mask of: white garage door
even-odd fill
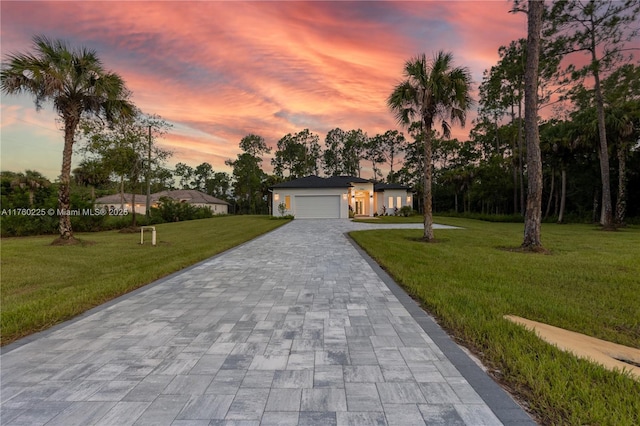
[[[295,196],[295,218],[301,219],[308,218],[340,218],[340,195],[328,195],[326,196]]]

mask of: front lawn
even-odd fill
[[[123,234],[115,231],[81,234],[75,234],[84,243],[74,246],[51,246],[54,236],[3,238],[1,247],[0,322],[2,333],[2,345],[71,318],[89,309],[167,275],[245,242],[288,222],[283,220],[271,220],[266,216],[225,216],[208,219],[157,225],[157,244],[154,248],[150,243],[150,231],[145,237],[145,244],[140,246],[140,233]]]
[[[608,425],[640,425],[640,382],[622,374],[611,372],[558,350],[522,328],[503,319],[504,314],[512,314],[640,349],[640,229],[632,227],[615,232],[603,232],[594,226],[544,224],[541,239],[551,254],[528,254],[507,250],[516,247],[522,242],[523,225],[490,223],[464,219],[435,218],[437,223],[464,227],[456,230],[435,230],[437,243],[421,243],[422,230],[382,230],[352,232],[352,237],[374,258],[458,340],[477,354],[495,377],[523,399],[543,424]]]

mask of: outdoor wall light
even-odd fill
[[[407,196],[407,204],[410,204],[411,202],[411,196]]]
[[[345,200],[347,200],[348,195],[345,193],[342,194],[342,199]]]
[[[280,195],[278,193],[274,193],[274,200],[277,201],[280,199]]]

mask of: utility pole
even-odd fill
[[[151,131],[152,127],[150,124],[148,127],[148,152],[146,176],[146,209],[145,213],[148,219],[150,216],[150,180],[151,158],[151,150],[152,144]]]

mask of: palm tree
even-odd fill
[[[389,107],[394,112],[399,123],[408,127],[415,121],[419,121],[421,133],[423,134],[424,176],[424,241],[430,241],[434,239],[432,213],[432,129],[437,120],[441,120],[442,132],[445,138],[450,136],[451,125],[457,122],[464,127],[467,112],[471,107],[473,102],[470,96],[471,77],[469,69],[465,67],[453,67],[453,54],[439,51],[430,62],[424,54],[420,55],[409,60],[405,63],[404,74],[405,80],[396,86],[387,101]]]
[[[94,159],[86,159],[81,162],[79,166],[72,171],[75,183],[79,185],[85,186],[90,188],[91,200],[93,202],[95,201],[96,195],[95,191],[96,187],[110,183],[110,171],[102,160]]]
[[[41,109],[44,102],[52,100],[54,109],[60,117],[64,125],[64,144],[58,201],[59,209],[62,213],[70,209],[70,180],[73,143],[76,130],[83,114],[92,114],[105,117],[108,121],[112,121],[123,115],[132,115],[133,105],[126,100],[128,92],[121,77],[105,70],[95,51],[84,48],[71,50],[64,41],[51,40],[44,36],[35,36],[33,40],[34,53],[8,55],[0,73],[1,91],[7,94],[27,93],[34,96],[37,110]],[[59,226],[60,240],[74,241],[69,215],[61,214]]]

